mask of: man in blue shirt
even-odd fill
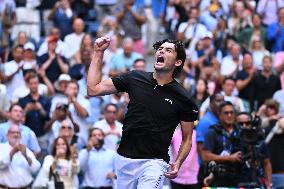
[[[35,133],[28,127],[22,124],[23,116],[23,111],[22,107],[18,104],[13,104],[10,108],[10,118],[7,122],[0,124],[0,142],[7,142],[7,138],[6,138],[8,130],[12,125],[16,125],[19,126],[21,134],[21,144],[23,144],[27,146],[28,148],[29,149],[36,154],[39,154],[41,150],[36,137]]]
[[[82,186],[85,189],[97,188],[112,189],[112,179],[116,178],[116,175],[114,173],[115,165],[114,161],[116,156],[116,152],[112,150],[104,148],[104,137],[105,137],[104,133],[101,129],[97,128],[91,128],[90,133],[89,140],[86,146],[86,149],[80,150],[79,157],[80,167],[84,172],[84,177],[83,181]]]
[[[222,94],[218,93],[211,96],[210,97],[210,108],[200,120],[196,128],[196,134],[197,150],[199,155],[200,167],[198,177],[199,183],[201,183],[202,184],[204,176],[204,167],[202,163],[201,157],[202,153],[202,148],[205,138],[210,126],[217,124],[219,122],[218,115],[218,105],[224,101],[224,97]]]
[[[271,44],[272,45],[272,49],[271,50],[275,53],[283,50],[284,34],[284,7],[280,7],[277,12],[278,16],[278,21],[268,26],[267,34],[267,38],[268,40]]]

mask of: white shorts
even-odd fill
[[[168,172],[169,165],[164,160],[160,159],[136,159],[126,158],[122,156],[118,155],[117,156],[115,163],[117,178],[117,189],[160,189],[163,187],[164,179],[164,173]]]

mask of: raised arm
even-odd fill
[[[108,47],[110,43],[110,38],[108,37],[102,37],[95,40],[95,48],[90,66],[88,71],[87,80],[87,92],[88,96],[100,96],[110,94],[118,92],[117,91],[111,79],[109,78],[103,81],[101,81],[102,72],[103,58],[104,52]]]

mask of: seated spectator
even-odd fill
[[[52,9],[49,14],[48,17],[49,20],[53,20],[54,25],[61,31],[61,39],[64,39],[64,37],[72,32],[72,25],[73,13],[71,7],[70,9],[70,4],[69,0],[60,0],[58,1],[57,1]]]
[[[23,120],[25,119],[24,116],[22,107],[18,104],[13,104],[10,108],[9,112],[10,112],[9,120],[7,122],[0,124],[0,142],[6,142],[7,140],[6,136],[10,127],[15,125],[18,127],[19,127],[21,134],[21,144],[22,144],[26,145],[28,149],[30,149],[33,153],[38,154],[39,154],[41,150],[35,134],[29,127],[22,124]]]
[[[81,150],[79,154],[79,158],[81,170],[84,172],[84,176],[82,184],[82,187],[86,189],[93,188],[99,188],[112,189],[113,181],[116,177],[115,173],[115,161],[116,153],[113,151],[104,147],[104,134],[102,130],[97,128],[91,128],[90,131],[89,139],[85,149]]]
[[[201,104],[207,99],[208,95],[207,88],[207,84],[206,80],[200,78],[200,79],[197,80],[196,84],[196,88],[194,93],[192,97],[194,101],[198,108],[200,108]]]
[[[21,143],[21,133],[20,129],[17,125],[13,125],[8,129],[7,136],[7,142],[3,143],[0,143],[1,154],[0,157],[0,188],[29,188],[33,180],[33,175],[37,173],[40,168],[40,162],[36,159],[34,154],[25,145]]]
[[[118,143],[121,137],[122,133],[122,129],[123,125],[118,121],[117,122],[118,107],[114,104],[110,104],[112,103],[108,104],[107,104],[104,109],[104,119],[101,120],[96,122],[93,126],[95,128],[101,128],[104,133],[105,137],[104,142],[105,140],[105,147],[109,149],[114,150],[116,151]]]
[[[77,52],[75,56],[76,62],[78,64],[82,64],[86,67],[88,67],[90,65],[93,51],[94,49],[94,45],[92,36],[89,34],[85,34],[82,39],[82,42],[81,42],[79,51]]]
[[[69,67],[68,63],[64,57],[59,54],[56,53],[57,43],[57,38],[53,36],[48,39],[48,52],[44,54],[38,58],[39,70],[45,72],[47,77],[51,83],[54,83],[62,73],[68,74]]]
[[[34,188],[38,188],[38,187],[42,188],[47,188],[49,179],[49,176],[50,172],[51,172],[59,176],[59,180],[63,182],[64,188],[73,189],[78,189],[79,187],[78,179],[77,174],[79,173],[80,169],[79,162],[77,158],[78,156],[76,150],[70,148],[70,147],[66,139],[62,138],[63,137],[60,137],[56,138],[52,147],[52,153],[44,158],[43,164],[39,174],[38,175],[33,185]]]
[[[111,64],[109,75],[111,76],[115,76],[122,73],[130,70],[133,65],[134,61],[139,58],[141,58],[143,57],[139,54],[133,51],[133,46],[134,44],[132,39],[127,37],[128,38],[124,38],[122,46],[123,50],[124,51],[119,51],[114,55],[112,59]]]
[[[37,70],[38,68],[37,62],[36,59],[35,46],[30,42],[29,42],[24,45],[23,63],[23,68],[24,74],[29,70]]]

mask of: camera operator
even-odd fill
[[[244,182],[246,181],[242,173],[242,152],[234,149],[241,149],[240,146],[235,146],[233,138],[238,136],[238,129],[236,125],[235,118],[235,110],[233,104],[230,102],[226,101],[221,103],[218,109],[219,115],[219,123],[210,127],[208,132],[205,137],[205,140],[203,144],[202,158],[204,162],[215,162],[217,171],[212,171],[211,176],[214,175],[213,182],[212,180],[211,186],[232,187],[238,186],[238,183]]]
[[[253,145],[256,149],[256,161],[256,165],[261,165],[257,171],[260,171],[259,175],[257,175],[258,179],[264,178],[264,182],[263,184],[267,187],[265,188],[270,189],[272,186],[272,168],[270,160],[270,156],[269,154],[267,145],[264,142],[264,138],[259,138],[259,133],[260,125],[259,121],[257,124],[256,119],[254,121],[251,114],[247,112],[241,112],[237,114],[236,119],[237,123],[243,130],[247,130],[248,134],[244,135],[245,133],[240,136],[246,141],[250,141],[254,142],[254,141],[258,144]],[[247,146],[251,146],[251,145],[245,145]]]

